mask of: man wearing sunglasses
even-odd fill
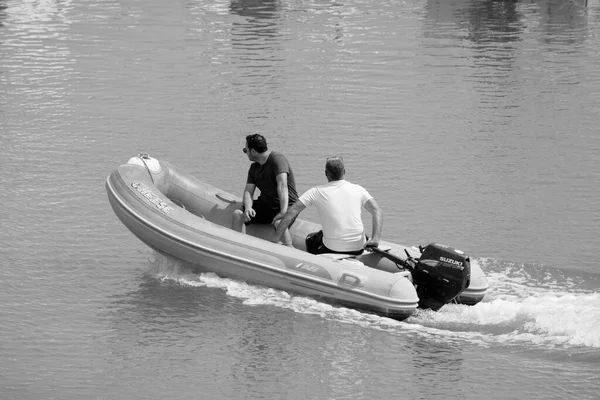
[[[244,226],[255,223],[274,224],[276,228],[281,219],[288,209],[298,198],[293,171],[286,158],[283,154],[268,149],[266,140],[261,134],[246,135],[246,143],[243,151],[252,163],[248,171],[247,182],[242,196],[243,200],[242,208],[234,211],[233,218],[233,229],[243,232]],[[292,242],[289,229],[284,229],[279,237],[284,245],[292,246]],[[256,187],[261,191],[258,199],[253,198]]]
[[[378,246],[382,229],[383,219],[383,213],[374,198],[362,186],[345,181],[345,169],[342,157],[331,157],[326,160],[325,174],[329,183],[311,188],[299,197],[299,201],[292,205],[282,219],[276,231],[273,241],[278,242],[286,230],[296,218],[300,212],[310,205],[315,205],[322,225],[322,230],[308,236],[306,240],[307,251],[314,254],[329,253],[339,253],[355,255],[360,255],[365,247]],[[363,206],[372,216],[372,237],[367,240],[361,217]]]

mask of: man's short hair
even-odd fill
[[[253,149],[257,152],[259,153],[263,153],[268,150],[267,143],[266,139],[261,135],[259,134],[252,134],[246,136],[246,141],[248,149]]]
[[[329,157],[326,161],[325,170],[328,176],[332,180],[339,180],[343,178],[345,174],[345,169],[343,159],[342,157]]]

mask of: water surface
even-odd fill
[[[597,259],[600,193],[600,139],[597,128],[600,105],[600,4],[595,1],[484,1],[229,1],[183,0],[167,3],[150,0],[0,0],[0,267],[0,302],[0,387],[6,399],[157,398],[226,398],[351,399],[384,398],[593,399],[600,389],[600,277]],[[154,253],[124,228],[108,205],[103,182],[114,168],[141,152],[167,160],[229,192],[240,195],[249,163],[241,151],[247,133],[263,132],[271,148],[284,152],[294,167],[299,192],[324,182],[323,167],[326,156],[343,155],[349,180],[367,187],[385,211],[384,239],[409,245],[443,242],[468,252],[487,274],[491,288],[483,302],[473,307],[449,305],[437,313],[421,311],[402,323],[279,291],[194,272],[193,266]],[[305,218],[317,218],[310,209]]]

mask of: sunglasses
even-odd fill
[[[247,153],[248,149],[246,148],[244,148],[242,149],[243,153]]]

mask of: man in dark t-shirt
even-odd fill
[[[256,223],[272,223],[276,227],[287,210],[298,198],[293,171],[285,156],[278,152],[268,150],[266,139],[261,134],[246,135],[246,143],[243,151],[252,163],[248,171],[247,180],[243,195],[243,207],[234,211],[233,218],[233,229],[243,232],[244,225]],[[282,243],[288,246],[292,245],[291,237],[287,229],[282,238]],[[261,191],[258,199],[253,198],[256,187]]]

